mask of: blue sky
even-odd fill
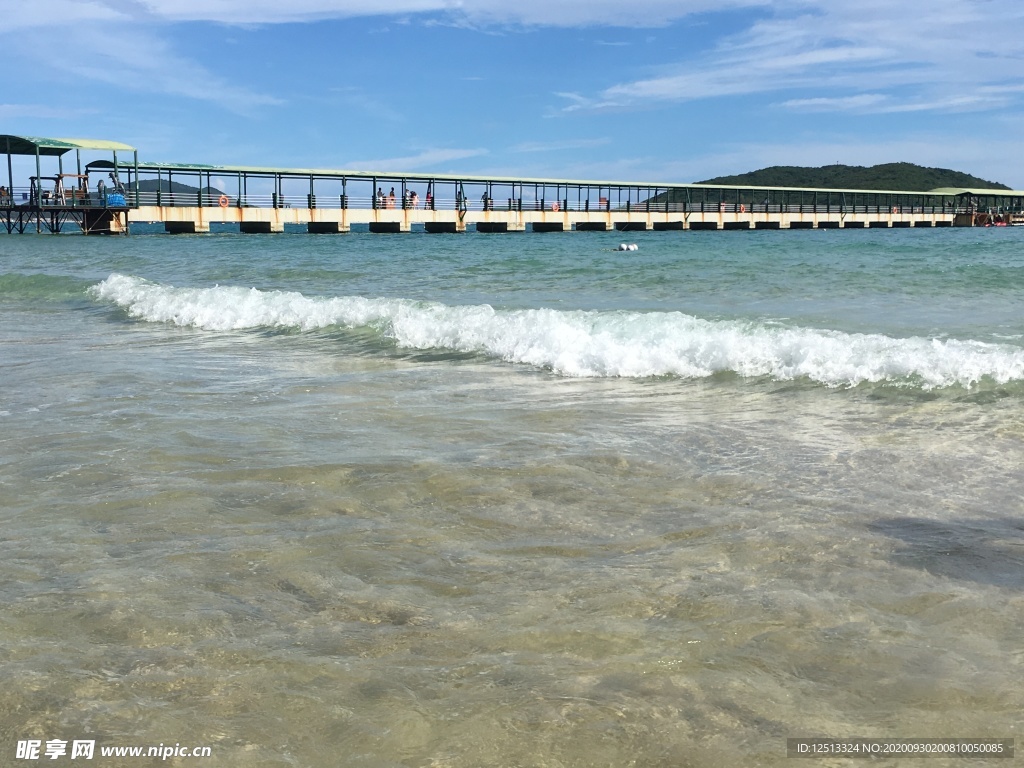
[[[1024,2],[977,0],[778,0],[400,0],[372,3],[349,0],[0,0],[0,50],[4,51],[5,83],[0,98],[0,133],[113,139],[138,146],[143,161],[686,182],[774,165],[871,164],[901,160],[965,171],[1021,189],[1024,181]]]

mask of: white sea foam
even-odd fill
[[[369,299],[355,296],[308,297],[296,292],[266,291],[236,287],[178,288],[152,283],[136,277],[114,274],[91,289],[94,296],[125,308],[134,318],[213,330],[232,330],[265,327],[311,330],[327,327],[371,327],[403,348],[422,349],[440,348],[479,353],[508,361],[544,367],[564,375],[586,377],[643,377],[671,375],[694,379],[728,371],[749,377],[769,376],[777,380],[807,378],[833,387],[883,381],[905,382],[928,388],[956,385],[970,386],[986,378],[998,383],[1024,379],[1024,351],[1020,347],[969,340],[894,337],[739,321],[712,321],[677,312],[614,312],[535,310],[497,310],[488,305],[453,306],[400,299]]]

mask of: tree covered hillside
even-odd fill
[[[698,183],[719,185],[820,188],[911,191],[928,191],[942,187],[999,189],[1006,190],[1012,188],[1002,184],[982,179],[962,172],[946,169],[925,167],[910,163],[889,163],[869,167],[841,165],[833,165],[820,167],[774,166],[743,174],[713,178]]]

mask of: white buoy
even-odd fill
[[[633,244],[621,243],[617,248],[618,251],[638,251],[638,245],[634,243]]]

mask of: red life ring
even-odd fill
[[[553,202],[551,206],[552,211],[554,212],[558,212],[559,210],[559,203],[557,202]]]
[[[898,206],[892,206],[891,212],[894,214],[900,213],[899,212]]]
[[[226,208],[229,206],[230,202],[229,198],[225,195],[221,195],[218,200],[218,205],[222,208]]]
[[[741,213],[745,213],[746,212],[746,208],[744,204],[740,204],[739,208],[739,212]]]

